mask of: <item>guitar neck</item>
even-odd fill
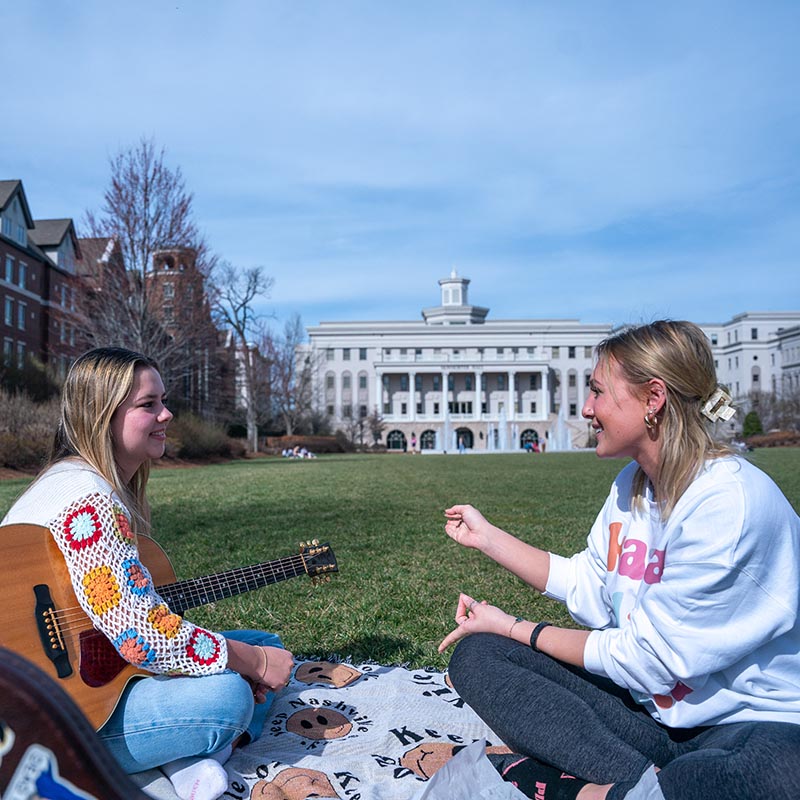
[[[187,610],[241,594],[275,583],[302,575],[307,572],[302,556],[296,555],[228,571],[212,575],[158,586],[157,591],[166,601],[172,611],[182,614]]]

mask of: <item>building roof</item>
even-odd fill
[[[31,240],[40,247],[58,247],[69,233],[72,226],[72,220],[68,218],[64,219],[35,220],[34,225],[28,232]]]
[[[0,180],[0,213],[6,208],[15,195],[19,194],[20,201],[22,205],[28,227],[32,226],[33,221],[22,184],[21,180],[15,179],[10,180]]]

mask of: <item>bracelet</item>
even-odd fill
[[[513,629],[517,623],[524,621],[522,617],[517,616],[514,620],[509,629],[507,636],[511,639]]]
[[[552,625],[552,623],[542,621],[538,623],[534,628],[531,634],[530,639],[530,646],[532,650],[536,652],[540,652],[537,647],[537,643],[539,636],[544,629],[545,628]]]
[[[265,650],[263,647],[259,647],[264,657],[264,666],[258,683],[265,684],[265,677],[268,667],[268,658]]]

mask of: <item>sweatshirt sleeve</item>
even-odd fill
[[[130,528],[128,512],[113,494],[95,491],[72,502],[50,521],[48,526],[66,561],[73,589],[82,609],[96,628],[106,635],[123,658],[137,667],[159,674],[206,675],[223,671],[227,664],[227,647],[224,637],[195,626],[170,610],[154,588],[149,571],[140,561],[135,537]]]
[[[690,500],[677,514],[666,552],[662,580],[644,590],[623,626],[590,633],[584,653],[585,666],[591,672],[609,677],[618,685],[650,696],[670,693],[679,682],[690,689],[701,688],[712,674],[725,670],[794,626],[797,616],[796,532],[792,530],[791,516],[773,511],[782,504],[763,487],[748,488],[733,480],[722,486],[717,479],[708,481],[702,491],[693,492]]]
[[[585,549],[569,558],[551,553],[549,577],[544,595],[564,603],[574,620],[584,626],[601,629],[618,624],[612,600],[607,587],[608,520],[612,517],[611,511],[621,506],[628,508],[631,478],[636,465],[632,464],[618,475],[607,498],[590,531]]]

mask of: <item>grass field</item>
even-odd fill
[[[445,667],[448,658],[435,652],[439,640],[450,630],[459,589],[528,618],[570,623],[561,606],[541,597],[481,555],[458,546],[443,533],[443,509],[456,502],[471,502],[496,524],[545,549],[568,555],[580,549],[622,461],[600,461],[591,453],[549,453],[545,455],[332,456],[309,460],[262,459],[186,469],[168,468],[154,470],[150,488],[155,536],[168,552],[179,577],[193,577],[296,553],[298,542],[314,538],[331,543],[341,571],[328,583],[314,588],[306,578],[288,581],[190,612],[192,620],[213,628],[259,627],[278,632],[296,654],[324,656],[332,654],[382,662]],[[751,453],[752,460],[775,479],[796,509],[800,509],[800,449],[769,449]],[[26,481],[0,481],[0,511],[5,512]]]

